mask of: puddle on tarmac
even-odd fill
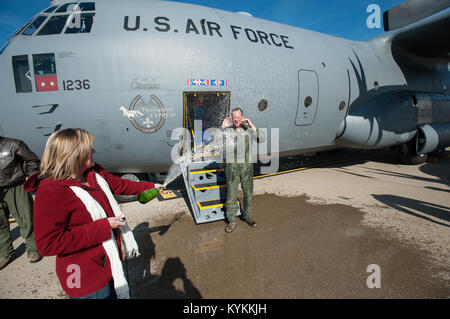
[[[137,259],[128,262],[127,270],[133,298],[354,298],[448,298],[450,294],[450,284],[432,276],[441,270],[429,260],[429,255],[410,244],[387,238],[386,234],[360,225],[362,213],[354,208],[343,205],[314,205],[306,202],[306,197],[285,198],[267,194],[254,196],[252,217],[258,222],[258,228],[252,229],[239,219],[235,233],[229,234],[223,232],[226,224],[222,221],[196,226],[190,214],[179,214],[159,221],[157,225],[140,224],[133,230],[142,255]],[[369,275],[373,281],[378,278],[382,288],[368,288],[367,283]],[[367,272],[368,265],[378,264],[380,272],[376,279],[373,271]]]

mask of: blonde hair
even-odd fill
[[[94,141],[94,137],[86,130],[78,128],[69,128],[52,133],[47,142],[41,161],[41,172],[39,176],[41,178],[47,178],[59,180],[71,178],[75,178],[81,167],[88,159],[91,153]]]

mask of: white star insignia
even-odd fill
[[[41,82],[41,86],[44,87],[45,87],[45,82]]]
[[[52,86],[54,86],[55,85],[53,81],[51,81],[50,84]]]

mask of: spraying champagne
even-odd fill
[[[141,204],[144,204],[150,201],[156,197],[159,193],[159,189],[157,188],[151,188],[139,194],[138,199]]]
[[[157,184],[155,184],[156,187],[149,189],[143,192],[138,195],[138,199],[141,204],[143,204],[147,203],[155,198],[156,198],[160,191],[162,191],[165,187],[165,185]]]

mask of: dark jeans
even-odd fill
[[[115,294],[114,283],[112,279],[107,285],[99,290],[88,295],[83,296],[79,297],[69,297],[69,299],[117,299],[116,292]]]

